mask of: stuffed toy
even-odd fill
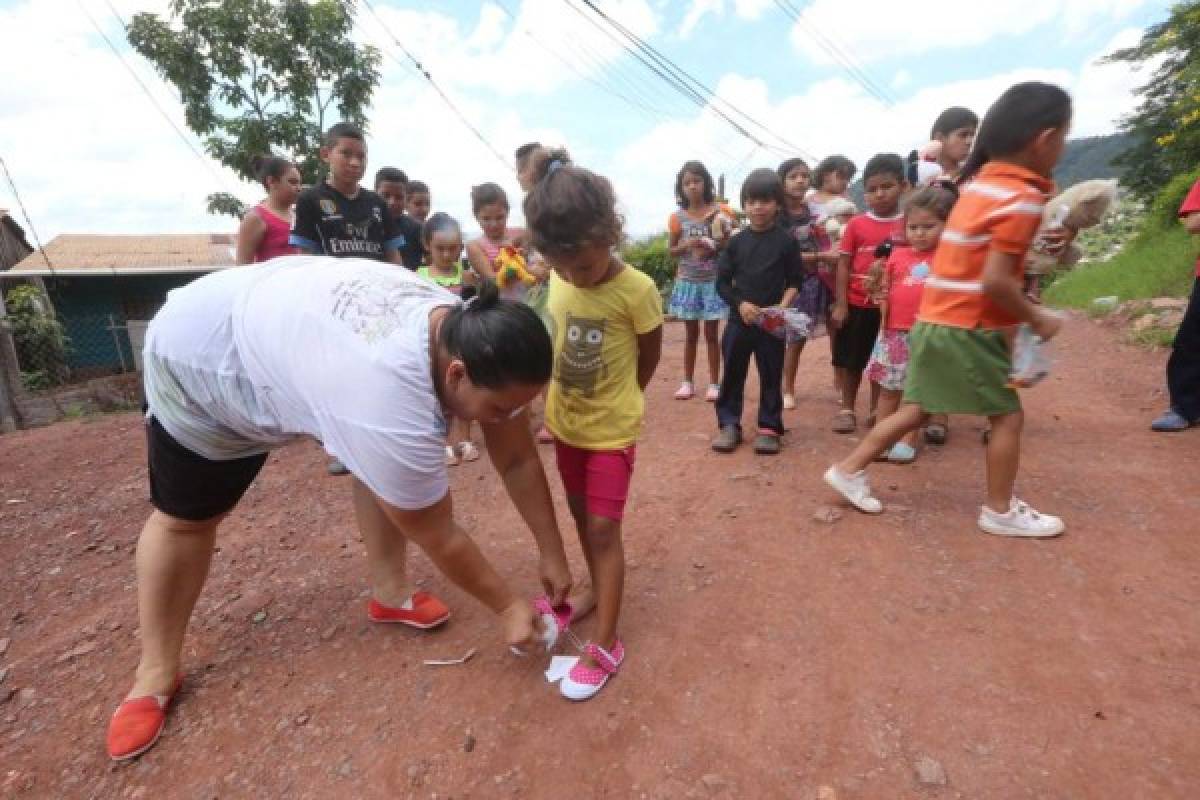
[[[525,259],[520,249],[510,245],[501,248],[493,263],[495,271],[497,286],[503,290],[518,283],[530,286],[537,283],[538,279],[528,271]]]
[[[837,199],[830,202],[827,207],[828,216],[824,223],[825,230],[831,241],[835,245],[839,242],[851,217],[858,213],[857,208],[849,199]]]
[[[1093,227],[1100,223],[1116,198],[1117,180],[1091,180],[1075,184],[1047,203],[1043,212],[1039,233],[1063,227],[1078,231]],[[1048,274],[1061,266],[1073,266],[1081,259],[1082,251],[1073,243],[1056,254],[1046,252],[1039,244],[1040,239],[1036,239],[1026,266],[1026,273],[1038,275]]]

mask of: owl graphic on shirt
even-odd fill
[[[567,311],[563,339],[556,365],[555,377],[565,394],[573,389],[589,399],[594,396],[596,384],[608,373],[602,355],[607,320],[578,317]]]

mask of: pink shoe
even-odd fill
[[[590,642],[583,650],[597,663],[598,667],[584,667],[581,662],[576,664],[560,683],[560,691],[563,697],[571,700],[580,701],[590,699],[602,689],[610,677],[616,673],[624,658],[624,649],[622,643],[617,640],[611,653]]]
[[[568,603],[564,603],[558,606],[551,606],[548,596],[543,595],[536,598],[533,602],[534,609],[539,613],[544,626],[543,641],[547,650],[552,650],[555,646],[559,637],[568,631],[569,626],[573,618],[573,607]]]
[[[719,385],[714,383],[715,384],[709,384],[705,395],[705,399],[707,402],[714,403],[719,399],[719,393],[720,389]]]
[[[686,400],[691,399],[694,395],[694,384],[690,381],[684,381],[674,395],[674,399],[679,400]]]

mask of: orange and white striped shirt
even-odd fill
[[[1054,186],[1052,181],[1025,168],[1005,162],[988,162],[972,181],[965,185],[945,227],[931,266],[931,275],[926,282],[918,318],[925,322],[953,327],[996,329],[1014,325],[1019,322],[983,294],[982,280],[987,255],[992,250],[1021,257],[1027,253],[1039,228],[1044,207]],[[1015,269],[1014,278],[1019,281],[1023,278],[1024,257]]]

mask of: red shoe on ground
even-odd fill
[[[120,704],[110,720],[107,735],[107,748],[110,758],[115,761],[123,761],[135,758],[147,751],[157,742],[165,725],[166,711],[182,685],[182,676],[179,676],[169,695],[151,695],[127,699]]]
[[[446,622],[450,618],[451,612],[444,603],[429,593],[419,591],[414,593],[406,605],[410,608],[384,606],[372,598],[368,603],[367,614],[371,621],[381,623],[398,623],[424,630],[434,628]]]

